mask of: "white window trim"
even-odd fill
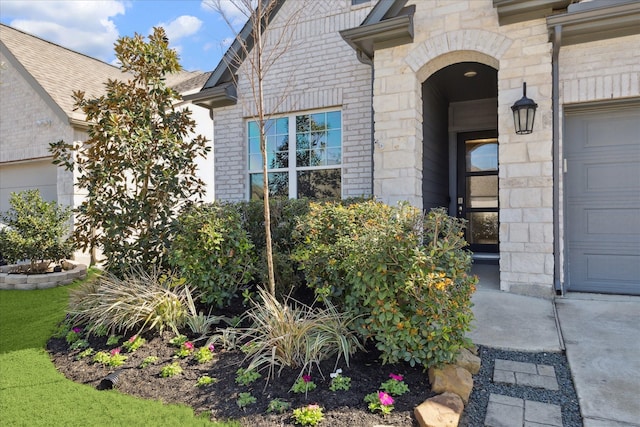
[[[297,199],[297,172],[309,170],[339,169],[341,177],[341,198],[343,198],[344,188],[342,180],[344,159],[344,120],[343,109],[339,107],[318,109],[293,112],[286,114],[268,116],[268,120],[275,120],[285,117],[289,118],[288,125],[288,147],[289,147],[288,160],[289,168],[268,169],[268,173],[281,172],[288,172],[289,193],[288,196],[291,199]],[[296,116],[330,112],[339,111],[341,120],[340,146],[341,148],[340,165],[305,166],[301,167],[296,166],[296,155],[297,151],[296,138]],[[254,117],[247,117],[244,122],[244,141],[247,163],[247,184],[246,199],[251,200],[251,174],[263,174],[262,168],[248,170],[249,161],[248,126],[249,122],[258,120]]]

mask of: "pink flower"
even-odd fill
[[[381,404],[385,406],[393,405],[394,401],[394,400],[390,395],[385,392],[379,391],[381,392],[378,392],[379,399]]]
[[[133,342],[137,339],[137,335],[132,336],[129,340],[129,342]]]
[[[305,383],[307,383],[311,381],[311,376],[309,375],[303,375],[302,378]]]
[[[403,376],[398,374],[394,374],[392,373],[388,376],[394,380],[399,381],[403,381]]]
[[[121,350],[120,347],[119,347],[112,349],[110,352],[111,355],[113,356],[119,354],[120,354]]]
[[[190,341],[186,341],[183,345],[185,349],[189,350],[193,350],[194,349],[194,345]]]
[[[215,350],[215,348],[214,344],[210,344],[208,347],[208,349],[212,352],[216,351]]]
[[[316,410],[320,408],[320,406],[316,404],[309,404],[307,407],[307,409],[312,410]]]

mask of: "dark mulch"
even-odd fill
[[[292,409],[316,402],[324,408],[325,420],[321,425],[334,426],[373,426],[378,425],[417,426],[413,413],[414,407],[435,394],[431,391],[427,375],[421,367],[411,367],[407,364],[387,365],[382,366],[374,349],[354,355],[348,368],[341,360],[340,367],[344,376],[351,377],[352,385],[349,391],[330,392],[329,387],[329,374],[334,371],[335,360],[325,361],[320,366],[324,379],[317,369],[312,370],[312,378],[317,388],[306,395],[289,392],[300,371],[285,368],[280,375],[266,384],[264,377],[249,386],[242,386],[235,383],[237,368],[247,366],[243,361],[244,354],[236,351],[215,351],[215,360],[201,365],[190,356],[184,359],[174,359],[174,353],[176,349],[168,344],[170,336],[147,338],[148,342],[128,357],[126,363],[120,368],[106,368],[99,364],[92,363],[92,357],[76,360],[79,350],[70,351],[64,339],[51,339],[47,347],[53,362],[64,375],[73,381],[99,388],[103,379],[112,372],[122,369],[115,385],[117,389],[123,393],[170,403],[179,403],[191,406],[196,413],[208,412],[213,420],[220,421],[235,419],[248,426],[285,426],[294,425],[290,410],[282,415],[265,413],[271,399],[279,398],[289,402]],[[411,391],[396,398],[394,411],[386,417],[370,412],[363,401],[364,395],[377,391],[380,384],[388,379],[390,373],[402,374]],[[177,360],[185,371],[180,375],[170,378],[160,378],[160,368]],[[242,410],[235,403],[240,392],[250,392],[258,401]],[[90,342],[95,351],[112,349],[106,345],[106,338],[92,338]],[[207,375],[218,380],[214,384],[201,388],[195,386],[197,378]],[[147,357],[152,355],[159,357],[158,363],[141,370],[138,365]]]

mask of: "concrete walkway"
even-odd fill
[[[607,296],[591,294],[569,294],[554,301],[506,293],[497,290],[491,284],[483,283],[480,275],[481,283],[473,297],[475,318],[474,329],[469,335],[473,342],[480,345],[508,350],[532,352],[557,352],[565,350],[576,389],[585,427],[640,427],[640,297],[618,296]]]

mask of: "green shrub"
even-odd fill
[[[61,207],[54,202],[47,202],[41,199],[39,190],[28,190],[18,193],[12,193],[9,202],[11,206],[10,210],[1,214],[0,219],[9,226],[0,230],[0,253],[8,263],[14,263],[21,260],[30,260],[29,272],[46,272],[51,261],[56,262],[70,256],[73,248],[65,236],[68,230],[68,222],[70,218],[70,209]]]
[[[298,220],[308,212],[309,206],[307,199],[270,198],[273,259],[275,271],[276,293],[279,297],[290,295],[293,291],[304,283],[304,277],[299,271],[298,265],[290,259],[296,245],[292,237]],[[262,200],[252,200],[245,202],[240,202],[235,205],[241,215],[243,227],[247,232],[255,248],[255,252],[258,256],[256,262],[257,278],[260,283],[267,283],[266,241],[264,225],[264,209]]]
[[[465,335],[469,330],[472,317],[470,297],[475,289],[476,278],[469,275],[471,259],[463,237],[463,221],[448,216],[444,209],[435,209],[426,215],[404,203],[395,207],[372,201],[366,201],[346,206],[334,203],[311,204],[309,213],[300,224],[297,231],[302,241],[295,254],[295,259],[303,265],[309,285],[320,297],[334,302],[356,319],[355,328],[363,338],[375,340],[384,363],[408,362],[412,365],[419,364],[427,367],[453,361],[461,347],[468,345]]]
[[[202,297],[205,302],[222,307],[228,304],[238,291],[252,280],[254,273],[254,247],[242,225],[240,215],[234,204],[215,204],[195,206],[179,217],[176,235],[172,243],[169,259],[171,267],[178,268],[184,278],[202,291]]]

